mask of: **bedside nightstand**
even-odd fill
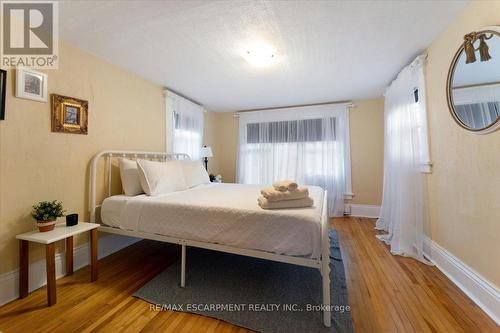
[[[76,225],[67,227],[65,223],[58,223],[53,230],[46,232],[33,231],[17,235],[16,238],[20,240],[20,277],[19,288],[20,298],[24,298],[28,296],[29,290],[28,282],[29,264],[29,241],[46,245],[47,288],[47,297],[49,306],[56,304],[56,288],[55,265],[55,241],[66,239],[66,275],[73,275],[73,236],[79,234],[89,231],[90,235],[91,265],[91,282],[97,281],[97,229],[100,224],[80,222]]]

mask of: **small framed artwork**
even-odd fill
[[[88,134],[88,102],[80,99],[54,94],[51,95],[52,111],[52,132],[58,132],[78,134]]]
[[[4,70],[0,70],[0,120],[5,120],[5,114],[6,94],[6,80],[7,72]]]
[[[20,98],[33,100],[43,102],[47,102],[47,98],[48,78],[47,74],[24,68],[16,68],[16,97]]]

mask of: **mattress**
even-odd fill
[[[102,205],[101,212],[102,223],[110,226],[132,231],[136,231],[186,239],[270,252],[280,254],[313,258],[319,258],[321,251],[321,216],[324,192],[320,187],[310,186],[309,193],[314,202],[314,207],[276,210],[264,210],[256,203],[260,193],[262,185],[225,184],[206,184],[190,189],[153,197],[142,195],[132,197],[123,195],[113,196],[105,199]]]

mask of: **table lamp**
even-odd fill
[[[205,167],[208,173],[208,159],[209,157],[213,157],[213,153],[212,152],[211,147],[203,146],[200,151],[200,158],[201,156],[204,160]]]

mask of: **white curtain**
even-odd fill
[[[403,69],[387,89],[385,94],[384,133],[384,178],[383,197],[380,217],[375,227],[388,233],[376,236],[389,245],[393,254],[413,257],[428,264],[423,255],[423,229],[428,217],[427,208],[427,193],[425,176],[422,172],[422,165],[428,163],[427,123],[426,118],[424,69],[426,57],[420,56],[411,64]]]
[[[473,128],[483,128],[494,122],[500,115],[500,84],[490,84],[486,85],[465,87],[457,87],[453,89],[453,100],[457,114],[464,123]]]
[[[461,120],[470,127],[473,128],[480,129],[486,127],[495,122],[498,117],[500,117],[500,102],[487,102],[483,103],[467,104],[459,105],[455,105],[455,109]]]
[[[274,181],[282,179],[293,179],[302,184],[320,186],[328,191],[328,211],[331,216],[341,216],[344,212],[344,195],[346,191],[346,173],[348,177],[348,189],[350,193],[350,164],[348,122],[348,113],[346,105],[325,105],[327,106],[305,107],[240,113],[239,131],[238,182],[248,184],[270,184]]]
[[[167,151],[175,153],[186,153],[193,159],[200,159],[200,150],[202,146],[204,122],[204,108],[178,95],[171,92],[166,92],[167,126]]]
[[[478,86],[464,87],[457,87],[453,88],[453,101],[455,105],[473,104],[478,103],[496,102],[500,102],[500,84],[491,84]]]

